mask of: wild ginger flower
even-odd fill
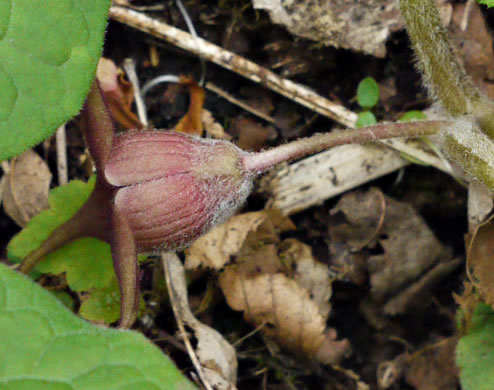
[[[409,123],[384,124],[348,132],[344,131],[317,135],[257,153],[247,153],[228,141],[210,140],[169,131],[151,131],[131,132],[115,136],[111,119],[96,81],[88,96],[83,112],[85,123],[85,138],[98,173],[95,187],[89,199],[73,217],[54,231],[41,247],[27,256],[21,266],[21,272],[28,272],[48,253],[75,239],[82,237],[95,237],[111,243],[113,261],[121,292],[121,310],[120,327],[130,327],[136,319],[139,299],[139,287],[137,254],[141,252],[155,252],[181,249],[216,225],[222,222],[244,203],[252,187],[252,179],[277,164],[342,144],[371,142],[380,139],[401,136],[420,136],[437,132],[439,128],[449,125],[449,121],[429,121]]]
[[[225,221],[246,199],[251,190],[253,174],[245,171],[242,165],[241,157],[248,154],[229,142],[217,140],[208,140],[176,132],[145,131],[134,133],[128,133],[116,137],[107,163],[104,169],[104,174],[108,183],[117,188],[114,198],[114,206],[126,217],[134,235],[137,252],[154,252],[180,249],[206,232],[212,227]]]

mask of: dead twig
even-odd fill
[[[66,151],[66,137],[65,124],[57,128],[56,137],[57,164],[58,180],[60,186],[67,184],[68,180],[67,154]]]
[[[268,122],[274,124],[276,123],[275,119],[267,115],[239,100],[227,92],[210,82],[205,83],[205,88],[215,93],[231,103]]]

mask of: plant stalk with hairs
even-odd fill
[[[445,151],[451,160],[461,166],[467,175],[485,184],[490,190],[494,190],[494,106],[475,87],[458,60],[444,28],[433,0],[401,0],[400,5],[425,83],[432,98],[442,105],[449,119],[403,123],[385,123],[366,128],[319,134],[257,153],[244,152],[230,142],[203,139],[171,131],[138,131],[116,136],[111,118],[98,85],[94,81],[82,114],[85,124],[85,138],[96,166],[97,178],[95,189],[85,205],[69,220],[56,229],[40,248],[28,255],[20,267],[23,272],[28,272],[48,253],[77,238],[95,237],[111,243],[113,261],[121,292],[121,312],[120,327],[129,328],[136,320],[139,298],[138,253],[172,251],[181,249],[233,214],[244,202],[250,193],[253,179],[277,164],[318,152],[337,145],[368,142],[395,137],[416,137],[439,133]]]

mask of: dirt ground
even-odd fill
[[[254,227],[247,222],[238,223],[246,230],[240,246],[219,266],[206,266],[203,256],[197,266],[186,267],[190,307],[199,321],[217,330],[236,350],[238,362],[237,389],[388,389],[447,390],[460,389],[453,355],[458,335],[454,294],[462,294],[466,276],[464,235],[468,232],[467,209],[467,189],[449,175],[433,167],[413,163],[326,200],[284,217],[270,214]],[[254,8],[251,1],[183,1],[185,5],[199,36],[301,85],[356,113],[363,111],[356,99],[358,83],[368,75],[377,81],[380,91],[379,103],[371,109],[379,121],[394,121],[410,110],[425,110],[432,106],[416,69],[408,38],[394,12],[376,18],[382,23],[395,18],[381,46],[372,53],[350,48],[334,48],[322,39],[311,39],[289,32],[285,26],[273,23],[266,11]],[[204,106],[230,139],[246,150],[257,150],[345,126],[223,67],[207,62],[205,80],[273,120],[265,120],[207,89]],[[103,55],[120,67],[126,58],[133,58],[141,86],[159,75],[187,75],[199,81],[202,70],[197,56],[121,23],[110,20]],[[194,370],[175,321],[167,295],[157,298],[156,280],[162,272],[154,261],[143,264],[141,288],[149,308],[136,326],[170,356],[187,377],[194,378]],[[155,128],[173,128],[187,110],[190,99],[186,89],[165,83],[152,88],[144,99],[150,121]],[[272,289],[279,277],[295,299],[280,290],[287,301],[279,312],[261,313],[263,297],[252,295],[250,310],[234,300],[233,286],[242,274],[251,282],[267,275]],[[134,8],[180,29],[188,29],[174,1],[129,1]],[[67,129],[70,179],[88,177],[81,160],[85,151],[76,120]],[[485,58],[471,50],[467,54],[467,68],[489,95],[494,81],[493,57]],[[317,336],[308,335],[303,327],[295,329],[277,322],[302,320],[297,309],[314,305],[321,330]],[[273,197],[260,179],[240,215],[262,211]],[[484,10],[478,14],[488,24],[485,32],[476,25],[475,35],[455,36],[461,47],[474,47],[469,40],[481,37],[492,46],[493,13]],[[319,272],[325,276],[326,282],[308,282],[302,294],[297,274],[307,277],[297,259],[302,254],[321,270],[309,272],[311,278]],[[3,248],[19,228],[2,211],[0,225]],[[55,146],[53,142],[36,149],[56,172]],[[451,7],[451,34],[455,34],[455,14],[466,2],[442,2],[444,7]],[[359,26],[355,21],[343,30],[347,35]],[[388,1],[374,1],[372,7],[388,6]],[[315,299],[323,284],[326,290],[320,300]],[[187,263],[194,252],[179,255]],[[342,8],[349,7],[348,1],[340,1]],[[248,261],[252,262],[248,270],[242,268]],[[350,7],[360,7],[355,0]]]

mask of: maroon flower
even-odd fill
[[[246,199],[251,189],[253,175],[244,171],[240,157],[247,154],[229,142],[204,139],[170,131],[145,131],[133,133],[128,133],[116,137],[104,173],[107,182],[117,188],[114,198],[114,207],[126,218],[133,233],[138,252],[158,252],[180,249],[207,231],[213,226],[222,222],[231,215]]]
[[[48,253],[75,239],[82,237],[94,237],[110,242],[112,249],[112,256],[121,294],[121,327],[130,327],[136,319],[139,300],[139,289],[137,252],[160,252],[180,249],[229,217],[246,199],[252,187],[252,178],[279,163],[342,144],[369,141],[403,135],[418,136],[434,132],[448,122],[436,121],[379,125],[351,132],[340,132],[318,135],[257,153],[247,153],[227,141],[205,139],[171,131],[151,131],[131,132],[115,136],[113,124],[96,81],[89,92],[82,115],[85,123],[85,138],[97,169],[97,181],[92,194],[80,210],[68,221],[57,228],[40,248],[28,255],[21,266],[21,271],[28,272]]]

